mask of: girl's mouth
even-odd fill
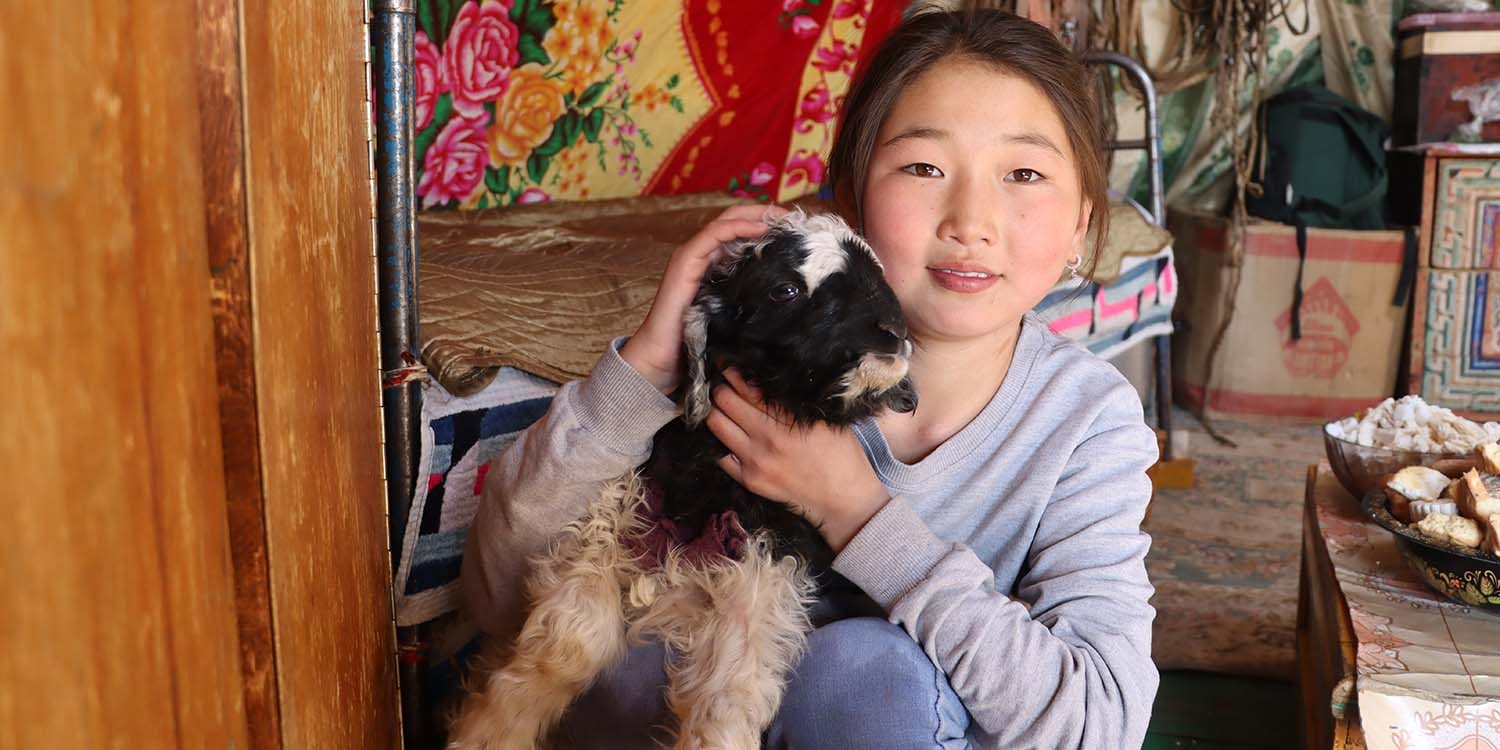
[[[1000,279],[1000,275],[975,270],[934,267],[928,267],[930,275],[938,285],[950,291],[961,293],[976,293],[992,287]]]

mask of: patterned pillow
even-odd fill
[[[898,21],[906,0],[419,0],[415,58],[417,191],[422,207],[482,208],[517,203],[716,191],[762,200],[786,201],[818,190],[841,105],[854,72]]]

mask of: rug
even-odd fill
[[[1317,422],[1213,420],[1214,428],[1237,443],[1237,448],[1217,443],[1191,415],[1179,409],[1174,411],[1174,430],[1187,433],[1186,455],[1195,460],[1195,488],[1188,490],[1161,490],[1155,497],[1146,527],[1153,540],[1147,560],[1148,572],[1156,588],[1153,657],[1160,669],[1184,669],[1295,680],[1295,632],[1302,512],[1307,466],[1324,455]]]

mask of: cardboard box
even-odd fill
[[[1217,353],[1208,388],[1203,382],[1209,349],[1229,301],[1231,270],[1226,250],[1228,222],[1212,217],[1174,212],[1170,220],[1180,277],[1179,317],[1189,322],[1188,330],[1174,336],[1173,388],[1178,401],[1196,408],[1206,399],[1208,415],[1246,415],[1334,419],[1374,404],[1394,393],[1407,306],[1392,304],[1400,274],[1404,243],[1400,231],[1308,230],[1307,253],[1302,282],[1301,339],[1291,340],[1291,310],[1299,260],[1294,227],[1257,221],[1247,227],[1241,279],[1230,324]]]

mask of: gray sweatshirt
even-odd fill
[[[1007,377],[990,402],[970,424],[914,465],[896,460],[873,420],[856,425],[856,434],[892,499],[839,554],[833,567],[867,593],[942,668],[972,717],[970,735],[977,748],[1140,748],[1159,680],[1150,655],[1153,591],[1143,565],[1150,538],[1139,529],[1152,490],[1146,471],[1158,457],[1154,432],[1145,425],[1137,392],[1112,366],[1048,330],[1038,317],[1026,316]],[[526,557],[541,551],[565,524],[582,516],[603,482],[633,469],[649,455],[652,435],[679,412],[610,348],[587,379],[562,386],[546,415],[497,458],[489,473],[463,558],[462,586],[471,615],[494,637],[513,638],[524,614],[522,583]]]

